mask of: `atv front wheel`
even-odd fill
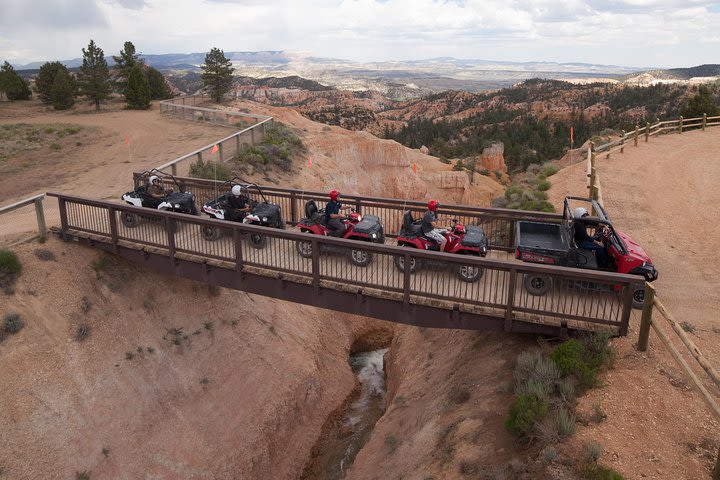
[[[483,276],[484,271],[481,267],[469,265],[461,265],[458,269],[458,278],[464,282],[473,283],[479,280]]]
[[[217,227],[206,225],[201,225],[200,229],[202,235],[205,240],[210,241],[215,241],[220,238],[222,234],[221,230]]]
[[[632,308],[637,309],[642,309],[644,305],[644,295],[645,291],[643,286],[642,288],[638,288],[633,291],[632,302]]]
[[[354,250],[350,250],[349,255],[351,263],[357,266],[364,267],[370,264],[373,258],[372,253],[364,250],[352,249]]]
[[[305,258],[312,258],[312,242],[308,241],[302,241],[298,240],[296,243],[296,249],[299,255]]]
[[[251,233],[248,238],[250,246],[257,249],[263,249],[267,244],[268,241],[267,236],[255,233]]]
[[[552,288],[553,282],[552,278],[546,275],[534,274],[526,274],[523,282],[526,290],[530,295],[537,296],[543,296]]]
[[[410,258],[409,269],[410,273],[414,273],[422,267],[422,260],[415,258]],[[405,270],[405,256],[396,256],[394,259],[395,266],[399,271],[404,272]]]
[[[120,217],[121,223],[127,228],[135,228],[138,223],[138,218],[135,214],[127,212],[121,212]]]

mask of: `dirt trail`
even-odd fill
[[[598,155],[597,167],[599,171],[605,207],[617,228],[627,233],[646,249],[661,274],[655,284],[659,297],[680,322],[688,322],[695,330],[690,336],[716,368],[720,367],[720,277],[717,273],[716,253],[720,248],[720,217],[716,208],[720,201],[720,191],[716,185],[720,177],[720,128],[654,137],[637,147],[627,146],[624,154]],[[581,408],[590,414],[598,401],[609,417],[607,421],[582,430],[575,441],[598,439],[609,454],[609,463],[629,478],[707,478],[720,442],[719,425],[653,332],[648,353],[640,354],[635,348],[639,315],[635,314],[628,337],[615,341],[620,353],[616,369],[608,374],[607,385],[583,398]],[[559,210],[565,195],[587,196],[585,167],[583,162],[566,168],[551,178],[550,198]],[[665,330],[682,350],[687,350],[664,322]],[[705,386],[720,400],[720,390],[707,381]],[[689,363],[696,364],[689,354],[685,356]],[[698,376],[706,377],[697,367]]]

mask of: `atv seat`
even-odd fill
[[[415,222],[410,211],[406,211],[403,216],[403,223],[401,229],[400,236],[406,236],[404,237],[414,238],[422,234],[421,224]]]
[[[311,199],[306,202],[305,206],[305,210],[306,220],[311,223],[320,224],[324,224],[324,210],[318,210],[314,200]]]
[[[576,252],[577,252],[577,264],[578,268],[591,269],[596,270],[599,268],[594,252],[591,250],[582,248],[578,248]]]

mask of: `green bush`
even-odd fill
[[[292,158],[294,154],[308,151],[305,146],[297,135],[288,127],[281,123],[276,123],[273,127],[269,128],[265,133],[263,140],[257,145],[243,144],[242,148],[235,158],[235,161],[241,165],[251,165],[256,169],[265,173],[268,167],[276,166],[286,170],[291,170],[292,166]]]
[[[17,333],[24,327],[24,323],[21,317],[18,313],[10,313],[5,315],[4,320],[3,326],[6,333],[13,334]]]
[[[191,177],[209,179],[213,179],[225,181],[230,180],[231,176],[230,169],[225,164],[217,162],[205,161],[199,158],[198,160],[190,165],[189,173]]]
[[[506,429],[510,432],[520,436],[528,436],[533,432],[536,422],[543,419],[547,415],[548,405],[546,401],[540,399],[534,395],[522,395],[517,397],[508,414],[505,424]]]
[[[551,176],[555,174],[559,171],[558,167],[557,167],[553,165],[546,165],[540,173],[540,175],[543,179]]]
[[[619,473],[609,467],[596,463],[586,464],[583,470],[583,479],[588,480],[624,480],[624,477]]]
[[[556,364],[563,374],[572,374],[578,371],[581,360],[580,360],[583,353],[583,346],[577,339],[570,339],[557,346],[551,353],[550,357]]]
[[[537,182],[537,187],[536,187],[538,191],[546,191],[550,189],[551,185],[549,181],[545,180],[541,180]]]
[[[0,249],[0,270],[5,273],[11,275],[20,273],[22,269],[22,265],[14,252],[4,249]]]

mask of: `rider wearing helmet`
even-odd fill
[[[241,221],[251,209],[249,202],[249,198],[243,194],[243,189],[241,185],[233,185],[231,189],[231,195],[228,196],[228,207],[226,217],[227,220],[236,221]]]
[[[325,206],[324,220],[325,225],[330,231],[331,236],[340,237],[344,234],[346,227],[341,220],[344,216],[340,214],[340,210],[346,210],[352,208],[349,206],[343,206],[339,201],[339,192],[334,189],[329,192],[330,199]]]
[[[573,212],[573,234],[575,243],[577,247],[593,251],[599,267],[609,267],[608,256],[604,246],[599,241],[605,232],[605,229],[599,230],[594,236],[590,236],[587,232],[587,228],[591,226],[597,226],[597,223],[584,219],[589,216],[588,210],[582,207],[577,207]]]
[[[425,213],[422,219],[421,226],[423,234],[425,237],[434,241],[439,244],[439,251],[443,252],[448,239],[443,235],[447,229],[441,228],[437,225],[437,209],[440,205],[436,200],[432,199],[427,204],[428,209]]]
[[[167,193],[163,186],[162,181],[159,176],[155,175],[151,175],[149,179],[149,183],[146,190],[148,194],[152,197],[157,199],[167,196]]]

